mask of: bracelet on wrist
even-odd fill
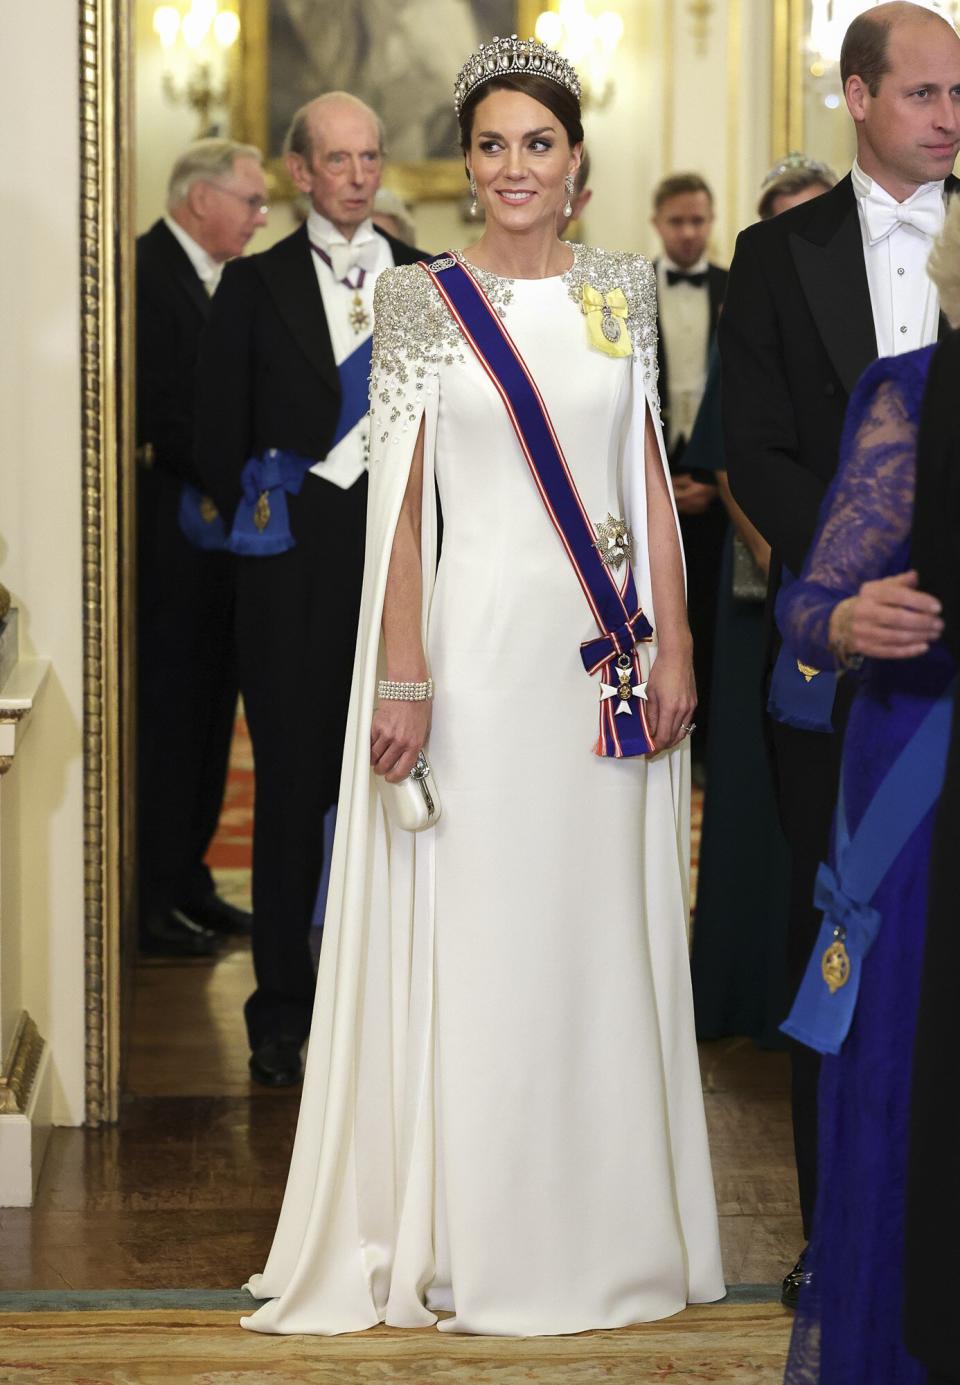
[[[398,700],[416,702],[431,700],[434,694],[434,686],[432,678],[419,681],[402,681],[386,679],[379,680],[377,684],[377,696],[380,701],[387,701]]]
[[[840,672],[853,671],[861,668],[865,657],[852,647],[851,628],[852,604],[853,598],[847,598],[836,606],[836,618],[833,638],[829,638],[829,646],[834,656]]]

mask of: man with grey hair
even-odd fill
[[[306,224],[265,252],[227,266],[200,354],[197,464],[220,511],[234,518],[230,546],[238,555],[237,631],[240,681],[256,764],[253,888],[253,947],[256,988],[245,1006],[253,1080],[272,1086],[295,1084],[301,1077],[301,1049],[309,1030],[315,989],[309,932],[323,863],[323,818],[337,798],[362,580],[367,483],[368,397],[374,284],[384,268],[421,259],[421,253],[374,228],[370,217],[383,166],[383,133],[377,114],[349,93],[331,92],[305,105],[292,120],[285,161],[293,183],[311,202]]]
[[[237,694],[233,626],[235,570],[221,518],[206,495],[194,461],[195,370],[200,339],[224,262],[241,254],[255,230],[266,222],[265,186],[260,150],[225,139],[204,139],[188,147],[173,166],[168,189],[167,211],[136,244],[137,339],[136,344],[138,470],[137,477],[139,676],[139,813],[140,943],[152,954],[206,956],[217,950],[218,934],[248,931],[249,917],[217,896],[204,856],[217,824],[222,801]]]
[[[835,472],[847,403],[861,373],[873,360],[932,344],[947,328],[925,266],[945,214],[945,201],[960,185],[951,173],[960,144],[960,37],[943,17],[918,4],[887,2],[855,18],[844,37],[840,66],[847,106],[856,128],[857,156],[850,174],[822,196],[744,230],[738,239],[719,331],[725,440],[729,480],[735,499],[772,549],[770,610],[779,588],[800,573],[816,528],[819,507]],[[803,666],[774,632],[770,621],[769,713],[781,820],[790,849],[792,870],[787,965],[793,987],[798,986],[820,929],[820,914],[813,903],[816,872],[825,858],[838,785],[840,753],[852,679]],[[793,1118],[804,1235],[811,1230],[816,1190],[818,1054],[793,1043]],[[784,1282],[784,1302],[794,1307],[805,1275],[802,1259]]]

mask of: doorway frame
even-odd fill
[[[121,978],[130,949],[124,945],[132,924],[135,877],[135,781],[133,676],[135,648],[133,329],[132,111],[131,8],[121,0],[78,0],[80,144],[79,153],[83,669],[85,1124],[95,1126],[117,1120],[121,1075]]]

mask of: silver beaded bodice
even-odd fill
[[[464,360],[464,339],[429,277],[416,265],[403,265],[382,272],[375,287],[371,382],[371,404],[380,428],[379,441],[386,441],[392,427],[404,427],[420,418],[420,395],[442,368]],[[620,287],[630,309],[626,321],[635,354],[642,364],[644,383],[655,396],[657,373],[656,279],[652,263],[640,254],[614,252],[573,244],[574,264],[563,276],[573,311],[579,311],[584,283],[605,294]],[[469,264],[460,252],[453,253],[475,278],[508,328],[514,281]]]

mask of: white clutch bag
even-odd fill
[[[386,813],[393,827],[412,832],[417,832],[433,826],[441,816],[441,807],[433,772],[422,750],[413,769],[405,779],[398,783],[390,783],[382,776],[376,777]]]

